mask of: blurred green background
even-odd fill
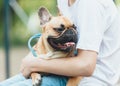
[[[27,42],[29,37],[35,33],[31,33],[34,31],[29,31],[32,29],[29,29],[29,27],[26,22],[26,26],[23,21],[22,22],[20,17],[19,19],[19,17],[11,6],[10,7],[10,31],[9,29],[10,33],[9,31],[10,45],[13,46],[26,46]],[[36,16],[33,14],[36,14],[38,10],[41,7],[39,6],[43,6],[49,9],[50,13],[53,13],[51,14],[56,15],[57,10],[56,9],[56,0],[48,1],[50,0],[17,0],[17,2],[21,7],[24,11],[27,16],[28,21],[29,23],[29,18],[30,20],[31,16]],[[1,47],[5,44],[3,43],[4,37],[3,38],[4,34],[3,36],[4,32],[4,26],[3,22],[4,24],[4,18],[3,20],[4,14],[3,15],[4,10],[3,5],[3,0],[0,0],[0,47]],[[37,27],[34,28],[36,32],[36,28],[37,30],[38,28],[39,27],[35,28]]]
[[[120,4],[120,0],[114,0],[117,5],[119,5]]]
[[[39,8],[42,6],[46,7],[50,12],[53,15],[57,15],[57,9],[56,0],[8,0],[10,1],[9,5],[10,9],[9,8],[10,13],[8,14],[9,16],[9,24],[8,22],[9,27],[8,34],[9,38],[9,42],[10,48],[8,50],[9,63],[8,65],[7,65],[6,60],[5,45],[5,18],[4,18],[5,16],[4,11],[5,13],[4,4],[7,4],[3,2],[6,0],[0,0],[0,71],[0,81],[4,80],[6,77],[8,71],[6,71],[6,68],[8,67],[10,77],[11,76],[12,76],[19,73],[19,72],[21,61],[29,52],[27,45],[28,40],[33,34],[41,32],[40,31],[40,27],[39,23],[40,23],[37,13]],[[8,66],[9,65],[9,68]]]

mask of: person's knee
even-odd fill
[[[17,82],[11,85],[8,86],[32,86],[32,80],[30,79],[25,79],[27,80]]]

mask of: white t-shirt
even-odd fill
[[[76,0],[74,4],[72,6],[68,6],[68,0],[58,0],[58,7],[63,15],[69,18],[73,21],[77,28],[78,32],[78,38],[79,38],[77,46],[78,49],[88,50],[92,50],[97,52],[98,54],[97,62],[95,70],[92,76],[92,77],[96,77],[96,78],[105,82],[112,85],[116,83],[119,77],[120,73],[120,19],[117,8],[116,7],[113,1],[114,0]]]

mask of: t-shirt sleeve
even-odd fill
[[[77,13],[76,17],[77,19],[75,20],[76,22],[77,27],[78,31],[79,35],[78,33],[78,38],[77,49],[90,50],[92,50],[98,52],[99,50],[99,48],[101,44],[105,30],[105,21],[104,14],[103,16],[101,9],[102,11],[101,7],[103,7],[96,1],[98,0],[80,0]]]

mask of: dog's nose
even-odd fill
[[[74,42],[77,43],[78,37],[77,39],[77,34],[73,29],[69,29],[65,31],[62,36],[64,38],[65,42],[66,40],[70,42]]]
[[[71,35],[76,33],[71,29],[67,29],[69,30],[66,30],[65,34],[70,34]]]

